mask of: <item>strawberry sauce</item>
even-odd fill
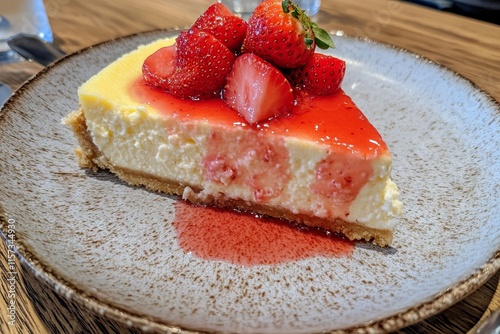
[[[180,200],[175,203],[175,220],[173,224],[177,232],[179,245],[186,252],[190,252],[197,257],[209,260],[217,260],[243,266],[266,265],[273,265],[295,261],[317,256],[328,257],[335,257],[350,256],[354,248],[354,243],[318,229],[299,227],[274,219],[253,216],[232,211],[218,209],[192,205]]]
[[[387,151],[387,146],[379,134],[353,102],[342,90],[331,96],[301,96],[290,115],[251,125],[225,104],[221,99],[197,100],[180,99],[149,85],[139,78],[130,86],[130,94],[137,102],[153,107],[158,114],[176,118],[187,123],[208,122],[214,126],[208,142],[207,154],[202,162],[205,179],[224,184],[235,182],[244,184],[254,189],[254,201],[261,202],[278,195],[291,176],[288,165],[288,152],[284,138],[290,136],[323,144],[334,152],[336,160],[328,159],[320,162],[313,191],[323,196],[325,201],[337,208],[347,207],[371,174],[371,164],[368,160],[376,158]],[[225,210],[191,205],[179,200],[175,205],[175,217],[174,226],[177,231],[179,244],[183,250],[203,259],[217,260],[245,266],[286,263],[317,256],[330,257],[350,256],[355,244],[320,230],[294,226],[276,219],[264,218]],[[239,151],[225,157],[221,152],[231,152],[231,145],[237,142],[242,131],[225,131],[227,129],[254,131],[253,141],[246,146],[238,142]],[[252,154],[263,158],[250,160],[256,165],[248,169],[250,174],[243,173],[238,164],[247,166],[245,156]],[[343,165],[348,165],[357,175],[345,175],[339,172],[344,170]],[[344,193],[337,194],[338,183],[343,185]],[[257,175],[257,171],[266,171],[268,178]],[[333,203],[331,197],[339,198],[342,203]],[[264,184],[258,184],[253,181],[264,179]],[[268,133],[283,137],[267,136]]]
[[[220,99],[202,100],[191,100],[178,98],[149,85],[139,77],[131,86],[131,96],[139,102],[149,105],[156,109],[158,113],[178,117],[187,121],[206,121],[223,126],[251,128],[255,131],[268,132],[285,136],[292,135],[299,138],[303,138],[334,147],[336,151],[352,154],[358,154],[367,159],[374,158],[388,150],[387,146],[375,128],[370,124],[362,113],[348,96],[341,90],[336,94],[329,96],[303,97],[288,116],[272,119],[254,126],[248,124],[237,112],[230,108]]]

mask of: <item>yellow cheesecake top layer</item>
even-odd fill
[[[145,59],[160,48],[173,45],[176,39],[163,39],[147,45],[140,46],[138,49],[123,56],[102,70],[96,75],[91,78],[79,88],[78,92],[80,103],[84,109],[86,105],[103,104],[108,104],[107,108],[119,109],[125,113],[135,113],[139,102],[129,93],[131,84],[142,77],[142,65]],[[144,104],[140,103],[147,111],[155,113],[155,109],[148,104]]]

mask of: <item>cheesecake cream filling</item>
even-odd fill
[[[122,107],[91,98],[82,97],[81,104],[89,130],[94,142],[109,162],[118,167],[125,168],[157,176],[161,178],[178,180],[181,184],[202,189],[200,196],[209,196],[216,197],[222,195],[250,202],[255,200],[252,187],[242,187],[238,184],[228,184],[206,180],[200,167],[207,150],[207,139],[214,130],[213,126],[205,122],[185,123],[147,111],[144,106]],[[320,195],[311,190],[310,185],[315,181],[317,165],[327,155],[327,147],[295,138],[284,138],[289,155],[290,180],[285,184],[286,190],[279,195],[268,200],[266,204],[284,208],[296,214],[310,214],[318,217],[330,219],[340,217],[346,221],[361,223],[369,227],[379,229],[393,229],[395,224],[393,217],[399,214],[401,207],[398,190],[395,184],[390,180],[391,162],[390,156],[384,155],[372,161],[373,173],[349,207],[349,215],[345,216],[343,211],[325,202]]]
[[[224,196],[250,202],[255,200],[254,189],[222,180],[215,182],[206,178],[203,173],[202,165],[208,149],[208,139],[213,132],[216,125],[201,121],[183,122],[177,118],[165,116],[159,113],[150,105],[141,105],[127,94],[131,82],[141,75],[141,65],[147,56],[163,46],[172,45],[173,39],[167,39],[143,46],[110,65],[79,88],[80,107],[84,113],[88,129],[95,144],[109,162],[115,166],[168,179],[174,179],[189,188],[203,189],[197,196]],[[288,153],[290,176],[279,195],[266,199],[266,204],[283,208],[295,214],[313,215],[321,218],[334,219],[338,217],[349,222],[356,222],[375,229],[392,230],[396,223],[392,218],[401,212],[398,189],[390,178],[391,166],[391,156],[386,154],[370,161],[373,172],[354,200],[350,202],[346,216],[346,209],[331,205],[310,188],[315,181],[318,163],[327,156],[328,147],[320,144],[294,137],[284,137],[284,143]],[[234,136],[243,136],[243,140],[255,140],[247,133],[243,132]]]

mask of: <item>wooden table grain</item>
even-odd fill
[[[375,0],[365,1],[337,0],[323,0],[321,10],[316,17],[317,22],[328,30],[342,30],[346,35],[364,37],[410,50],[439,63],[457,72],[500,101],[500,26],[426,8],[398,1]],[[162,28],[188,27],[212,1],[202,0],[171,1],[165,0],[45,0],[45,6],[55,37],[55,43],[65,51],[70,53],[99,42],[139,32]],[[0,284],[0,333],[141,333],[141,328],[131,328],[118,322],[107,319],[61,297],[49,286],[36,277],[34,273],[16,260],[14,269],[17,273],[15,284],[15,296],[17,303],[14,322],[9,324],[9,286],[4,273]],[[500,309],[500,294],[499,271],[475,292],[453,306],[425,320],[396,332],[401,333],[472,333],[480,320],[495,310]],[[14,89],[20,87],[28,78],[42,69],[39,64],[27,62],[0,65],[0,81],[6,82]],[[0,268],[3,273],[11,271],[6,244],[0,242]]]

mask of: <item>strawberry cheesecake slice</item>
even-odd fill
[[[108,169],[130,184],[178,196],[197,204],[210,205],[268,215],[340,233],[353,240],[367,240],[383,247],[391,243],[397,216],[401,209],[398,189],[390,177],[392,162],[388,147],[377,131],[340,87],[345,68],[344,62],[330,56],[312,52],[301,63],[285,70],[273,61],[264,59],[249,41],[245,47],[245,39],[248,35],[246,22],[234,20],[233,24],[243,26],[239,43],[230,38],[230,49],[213,31],[214,27],[204,28],[203,21],[212,16],[231,16],[220,3],[210,7],[189,31],[182,32],[177,39],[163,39],[141,47],[111,64],[81,86],[78,92],[80,108],[66,117],[63,122],[70,126],[80,143],[76,153],[80,167]],[[252,18],[248,23],[248,30],[252,30]],[[295,16],[285,13],[298,22]]]

